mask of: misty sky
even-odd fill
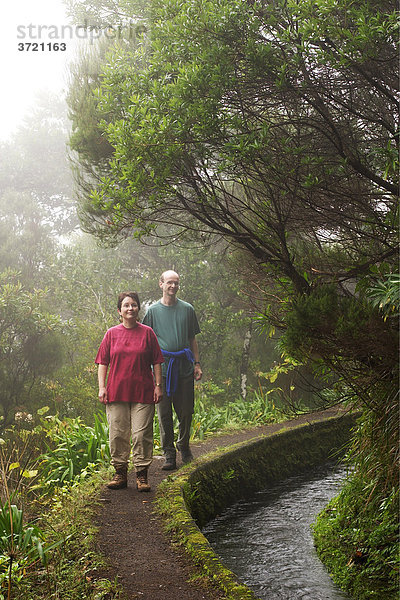
[[[34,101],[36,91],[44,89],[62,93],[66,86],[67,62],[72,59],[76,40],[75,29],[68,27],[62,0],[11,0],[2,10],[0,45],[2,85],[0,120],[0,139],[6,139],[22,121],[25,114]],[[66,51],[52,49],[55,43],[66,43]],[[36,45],[38,51],[33,51],[33,45],[28,50],[28,43]],[[48,48],[51,43],[52,51]]]

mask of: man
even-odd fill
[[[194,380],[199,381],[202,376],[198,345],[195,337],[200,331],[196,315],[192,305],[177,298],[177,293],[179,289],[179,275],[174,271],[168,270],[161,275],[159,285],[162,291],[162,298],[149,308],[143,320],[143,324],[150,326],[155,332],[166,362],[162,365],[163,375],[163,400],[157,407],[162,447],[165,459],[163,470],[176,470],[176,448],[180,451],[183,464],[190,462],[193,458],[189,445],[191,421],[194,408]],[[178,440],[175,448],[172,407],[174,408],[179,424]]]

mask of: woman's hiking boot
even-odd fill
[[[151,491],[151,487],[149,483],[148,484],[148,479],[147,475],[148,473],[148,469],[146,468],[136,472],[136,486],[138,491],[141,492],[147,492]]]
[[[127,487],[127,468],[125,465],[124,467],[120,467],[116,468],[116,471],[113,478],[106,486],[110,489],[118,490],[116,489],[122,489]]]

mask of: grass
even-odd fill
[[[41,520],[42,531],[48,542],[63,542],[52,553],[46,566],[27,570],[23,579],[13,590],[13,600],[81,600],[113,600],[122,599],[121,591],[115,583],[103,578],[100,574],[105,565],[104,559],[95,552],[97,528],[94,524],[96,511],[101,509],[97,499],[104,480],[105,472],[93,474],[87,481],[68,485],[56,490],[51,500],[47,503],[45,516]],[[7,598],[1,589],[0,596],[2,600]]]
[[[60,419],[42,415],[40,423],[30,431],[13,432],[13,463],[2,462],[2,482],[12,481],[16,500],[28,509],[24,511],[40,530],[44,546],[52,549],[44,564],[37,561],[25,569],[22,577],[20,572],[12,572],[13,600],[107,600],[122,599],[122,592],[115,583],[101,577],[105,561],[94,551],[97,530],[94,524],[96,511],[101,508],[97,500],[105,478],[109,460],[106,449],[107,433],[103,417],[96,418],[94,428],[84,425],[80,419]],[[252,401],[239,400],[220,407],[206,402],[204,398],[197,398],[193,423],[192,439],[199,439],[236,429],[244,429],[275,421],[282,421],[285,417],[274,405],[270,398],[255,396]],[[4,575],[0,589],[0,600],[7,600],[7,556],[0,555],[0,573]],[[18,460],[22,448],[25,455],[28,447],[35,468],[31,469],[29,461]],[[37,446],[41,439],[46,439],[45,452]],[[31,483],[27,486],[20,486],[25,480]],[[21,438],[23,444],[16,443]]]
[[[196,395],[192,420],[191,440],[204,440],[212,435],[236,431],[245,428],[249,428],[283,421],[288,419],[288,413],[284,414],[275,404],[273,400],[255,392],[248,401],[239,398],[221,405],[217,405],[200,395]],[[156,417],[154,425],[154,445],[156,452],[160,452],[160,441],[158,421]],[[176,432],[178,424],[176,416],[174,413],[174,426]]]
[[[0,551],[0,600],[75,600],[83,598],[90,600],[113,600],[122,597],[118,586],[99,575],[104,566],[104,561],[95,551],[96,528],[94,516],[99,507],[96,499],[105,477],[106,467],[109,463],[108,434],[104,415],[95,416],[94,428],[87,426],[79,419],[62,419],[47,414],[48,409],[44,408],[38,412],[38,421],[30,423],[26,428],[20,425],[9,430],[9,444],[5,440],[1,450],[2,456],[9,455],[11,459],[2,461],[1,473],[4,487],[11,489],[12,513],[5,511],[5,519],[10,513],[13,517],[11,527],[18,525],[21,536],[10,541],[32,543],[39,559],[42,545],[46,550],[46,560],[15,562],[10,566],[9,553]],[[192,439],[201,439],[219,432],[258,425],[278,420],[280,415],[271,401],[256,396],[252,401],[237,400],[219,408],[202,398],[196,399]],[[25,524],[19,504],[25,507],[25,512],[33,522]],[[155,428],[155,449],[159,448],[157,422]],[[25,548],[28,554],[34,551]]]
[[[4,439],[0,448],[1,478],[0,545],[0,600],[103,600],[113,600],[121,597],[119,588],[114,583],[96,575],[105,563],[95,552],[96,528],[93,524],[96,511],[100,508],[97,499],[105,477],[104,461],[107,456],[107,432],[101,419],[95,418],[95,428],[87,427],[78,419],[61,420],[56,417],[44,417],[41,413],[39,422],[25,429],[18,425],[8,431],[8,438]],[[30,522],[26,523],[26,514]]]
[[[355,474],[345,486],[339,495],[330,502],[320,514],[314,527],[314,539],[318,554],[336,583],[353,597],[359,600],[399,600],[399,491],[397,486],[377,504],[368,501],[369,492],[360,476]]]

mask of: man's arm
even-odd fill
[[[198,381],[202,378],[202,371],[200,363],[199,351],[197,341],[195,337],[189,340],[189,342],[190,348],[193,354],[194,358],[194,378],[197,382]]]

